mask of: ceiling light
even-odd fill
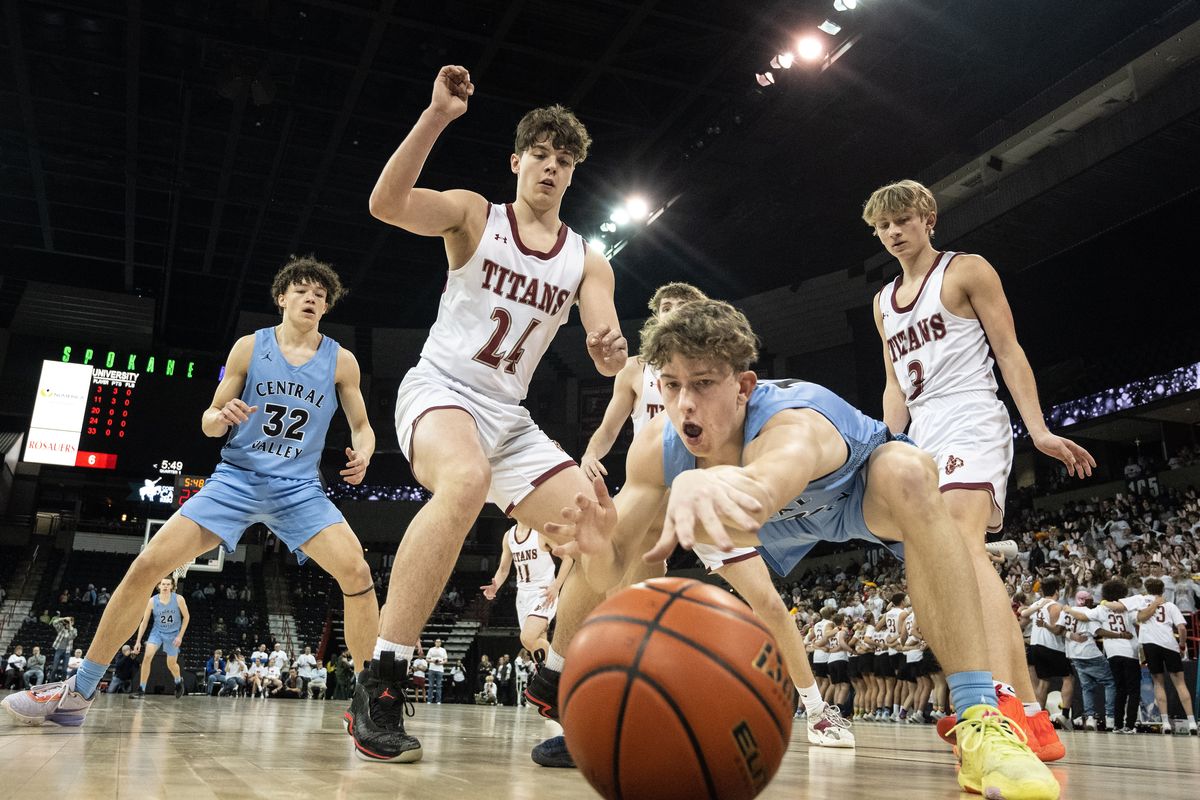
[[[609,233],[616,231],[616,226],[613,222],[607,221],[602,223],[600,227],[602,232]]]
[[[610,220],[614,223],[619,226],[627,224],[630,220],[630,216],[628,212],[625,208],[617,208],[610,214]]]
[[[857,5],[857,0],[834,0],[834,9],[837,11],[842,12],[855,9]]]
[[[647,201],[641,197],[635,196],[627,199],[625,205],[625,209],[632,220],[639,221],[643,219],[648,215],[650,210]]]
[[[827,19],[819,27],[819,29],[825,33],[834,36],[841,32],[841,26]]]
[[[594,237],[588,241],[588,247],[603,255],[607,249],[606,243],[601,239],[597,237]]]
[[[775,79],[772,73],[768,71],[760,74],[756,74],[756,81],[760,86],[765,87],[775,84]]]
[[[788,52],[787,52],[776,55],[770,62],[770,66],[777,69],[789,69],[794,62],[794,54]]]
[[[825,45],[817,38],[813,36],[806,36],[799,40],[797,44],[797,52],[801,59],[808,61],[816,61],[825,53]]]

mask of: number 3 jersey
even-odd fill
[[[554,246],[547,252],[534,251],[521,241],[512,205],[490,204],[486,226],[476,251],[463,267],[449,271],[436,318],[420,357],[446,375],[497,401],[518,404],[526,397],[533,372],[560,326],[565,323],[583,277],[585,246],[582,237],[563,223]]]
[[[945,252],[939,254],[933,266],[926,275],[914,299],[903,307],[897,302],[896,293],[903,281],[903,273],[881,290],[879,301],[888,356],[910,409],[930,399],[962,392],[985,390],[995,393],[998,387],[993,371],[994,359],[982,325],[978,319],[969,319],[953,315],[942,303],[941,292],[947,268],[959,253]]]
[[[253,351],[241,399],[249,406],[257,406],[248,422],[233,427],[221,454],[224,461],[259,474],[294,479],[317,479],[321,455],[330,421],[338,406],[335,378],[339,344],[328,336],[323,336],[316,353],[301,366],[293,366],[283,357],[275,337],[275,328],[256,330]]]

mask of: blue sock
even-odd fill
[[[174,679],[174,684],[178,685],[182,682],[182,678],[181,677],[177,677],[175,678]]]
[[[145,682],[141,682],[143,683],[140,683],[140,689],[144,694],[147,685]]]
[[[973,706],[979,705],[998,706],[998,701],[991,673],[987,671],[971,671],[969,672],[960,672],[947,675],[947,682],[956,715],[961,720],[965,712]]]
[[[85,659],[76,674],[76,691],[89,700],[95,695],[99,682],[107,670],[107,664],[99,664],[89,659]]]

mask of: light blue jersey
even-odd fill
[[[178,595],[173,591],[166,603],[161,603],[160,596],[157,592],[152,599],[153,608],[152,634],[172,636],[178,634],[182,626],[182,617],[178,602]]]
[[[249,406],[258,406],[248,422],[234,427],[222,451],[223,460],[243,469],[263,475],[296,479],[316,478],[329,424],[338,406],[335,378],[339,343],[324,335],[316,353],[302,366],[294,366],[288,363],[280,351],[273,326],[256,331],[250,365],[241,399]]]
[[[743,448],[753,441],[772,417],[785,409],[810,408],[824,415],[838,430],[850,450],[847,459],[839,469],[808,484],[804,491],[766,521],[759,532],[761,554],[776,573],[786,576],[819,541],[839,542],[856,539],[879,542],[868,529],[862,516],[862,502],[866,487],[865,466],[874,449],[894,438],[907,441],[906,437],[892,437],[884,423],[866,416],[837,395],[822,386],[798,380],[761,381],[750,397],[746,413]],[[667,423],[663,435],[663,459],[664,475],[668,488],[682,471],[696,468],[696,459],[686,448],[673,426]]]

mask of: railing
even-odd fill
[[[14,589],[8,593],[6,599],[13,601],[10,609],[0,621],[0,630],[7,630],[10,622],[15,614],[18,600],[34,599],[26,596],[29,581],[41,549],[41,545],[35,545],[25,565],[24,573],[21,577],[19,587],[15,580],[10,584]],[[7,647],[7,643],[0,643],[0,646]]]

